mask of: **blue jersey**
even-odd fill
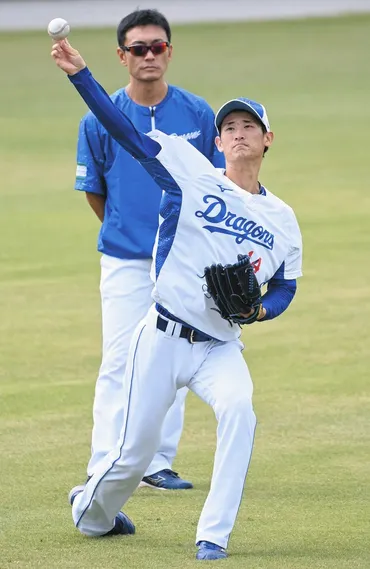
[[[98,240],[98,250],[111,256],[127,259],[151,258],[159,221],[159,208],[162,190],[136,160],[110,136],[91,112],[81,120],[78,141],[76,178],[75,189],[100,195],[106,197],[105,214]],[[214,113],[204,99],[177,87],[169,86],[167,96],[156,107],[147,107],[136,104],[127,95],[125,89],[121,89],[112,95],[111,99],[131,120],[138,130],[146,133],[156,128],[168,134],[177,134],[190,142],[216,166],[224,166],[224,157],[215,147],[214,140],[217,133],[214,126]]]

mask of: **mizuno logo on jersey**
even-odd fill
[[[221,192],[232,191],[234,191],[230,188],[226,187],[219,184],[216,185],[220,188]]]
[[[236,243],[240,244],[247,240],[260,245],[268,249],[272,250],[274,245],[274,235],[251,219],[239,216],[229,211],[224,200],[214,195],[207,195],[202,199],[208,206],[204,212],[199,210],[195,212],[196,217],[203,218],[212,225],[204,225],[203,228],[213,233],[222,233],[235,237]]]

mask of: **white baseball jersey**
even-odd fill
[[[234,339],[240,335],[240,327],[222,319],[205,289],[204,267],[213,263],[232,264],[237,261],[237,254],[249,254],[254,265],[259,284],[268,282],[277,271],[287,280],[301,276],[302,245],[300,231],[292,209],[268,191],[255,195],[242,189],[228,179],[188,142],[182,138],[155,130],[146,135],[138,131],[127,117],[116,107],[102,87],[93,78],[86,68],[70,78],[95,115],[112,137],[139,161],[156,182],[165,191],[161,201],[160,214],[161,218],[155,254],[155,286],[153,298],[173,315],[190,326],[219,340],[225,341]]]
[[[269,192],[253,195],[236,186],[185,140],[154,131],[148,136],[137,131],[128,118],[121,113],[86,68],[70,78],[98,119],[118,142],[136,158],[164,191],[161,202],[160,225],[154,261],[155,290],[154,299],[170,313],[190,326],[224,342],[200,342],[195,346],[170,334],[181,327],[171,322],[164,332],[157,334],[158,316],[153,306],[135,332],[130,347],[124,405],[125,421],[115,448],[101,460],[84,490],[75,496],[72,513],[75,524],[86,535],[102,535],[111,530],[117,513],[135,490],[159,444],[164,419],[177,390],[185,385],[213,408],[219,425],[212,484],[198,524],[196,542],[207,541],[226,547],[239,509],[253,445],[256,420],[252,404],[253,385],[238,341],[234,341],[241,329],[221,318],[205,289],[204,267],[213,263],[231,264],[237,261],[237,254],[250,254],[259,283],[268,282],[272,277],[294,279],[301,274],[301,236],[294,214],[288,206]]]
[[[153,166],[153,159],[144,166],[150,171],[156,169],[156,181],[164,190],[160,213],[160,225],[154,257],[155,285],[153,299],[175,316],[189,325],[219,340],[231,340],[240,335],[239,325],[231,325],[218,314],[213,301],[207,293],[203,276],[205,266],[215,263],[236,263],[238,254],[248,254],[251,258],[260,285],[269,281],[283,264],[282,275],[284,279],[294,279],[301,276],[302,252],[302,242],[300,230],[293,210],[281,200],[267,190],[260,194],[252,194],[242,189],[227,178],[186,141],[179,137],[169,136],[159,131],[154,131],[148,134],[163,147],[156,158],[164,168]]]

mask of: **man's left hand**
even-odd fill
[[[85,62],[77,50],[72,47],[69,43],[67,39],[63,39],[53,44],[51,54],[56,64],[60,68],[69,75],[74,75],[87,66]]]

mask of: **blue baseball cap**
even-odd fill
[[[255,116],[261,123],[265,127],[267,132],[271,131],[265,107],[262,105],[254,101],[244,97],[240,97],[231,100],[227,102],[220,108],[216,114],[215,119],[215,125],[219,133],[220,132],[220,128],[223,121],[227,115],[234,111],[245,111]]]

